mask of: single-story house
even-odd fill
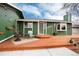
[[[17,22],[17,30],[24,36],[25,36],[30,33],[28,32],[31,31],[33,35],[45,34],[48,35],[71,35],[72,33],[72,25],[71,18],[71,14],[68,14],[68,13],[63,17],[64,19],[65,20],[60,20],[46,19],[18,19]],[[68,15],[69,15],[69,16],[68,17]]]
[[[73,22],[72,25],[72,34],[79,34],[79,22],[77,21],[75,22]]]
[[[60,20],[50,19],[24,19],[22,12],[22,10],[11,4],[5,3],[0,3],[0,42],[2,42],[14,36],[12,31],[9,31],[4,28],[6,27],[10,27],[14,25],[16,26],[17,31],[21,34],[23,35],[21,36],[26,36],[26,35],[30,33],[28,32],[32,32],[32,35],[46,34],[49,35],[71,35],[72,33],[72,25],[71,18],[71,14],[67,13],[65,16],[64,14],[64,18],[63,16],[64,20]]]

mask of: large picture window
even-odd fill
[[[67,24],[65,23],[60,23],[58,24],[57,25],[57,31],[66,31],[67,29]]]

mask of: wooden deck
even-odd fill
[[[51,36],[46,38],[44,35],[44,39],[42,35],[42,38],[38,38],[40,39],[39,40],[28,43],[25,43],[20,45],[16,45],[11,42],[12,39],[10,39],[2,43],[0,43],[0,51],[6,51],[19,50],[23,50],[36,49],[49,48],[63,47],[66,47],[74,51],[79,51],[79,47],[76,47],[70,44],[69,42],[70,38],[79,38],[79,35],[74,35],[70,36]],[[40,35],[38,36],[39,37],[40,37]]]

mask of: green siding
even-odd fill
[[[72,20],[72,15],[70,13],[70,23]]]
[[[53,23],[52,22],[48,22],[47,25],[47,34],[52,35],[53,33]],[[51,26],[52,26],[52,27],[51,28]]]
[[[58,23],[54,22],[55,23],[49,22],[47,23],[47,27],[51,26],[51,27],[47,29],[47,34],[52,35],[55,33],[57,35],[66,35],[66,31],[58,31],[57,32],[56,27]]]
[[[68,15],[65,15],[64,18],[65,21],[71,22],[71,17],[72,19],[71,15],[72,14]],[[68,16],[70,19],[68,21]]]
[[[37,22],[33,22],[33,35],[37,35],[38,33],[38,23]],[[22,34],[23,34],[23,22],[18,21],[20,22],[16,23],[18,24],[17,27],[18,27],[18,31]],[[24,31],[25,29],[25,34],[28,34],[28,31],[31,30],[32,32],[32,29],[30,28],[25,28]],[[27,24],[29,22],[25,22],[27,26]]]
[[[56,30],[56,34],[59,35],[66,35],[66,31],[57,31],[57,28]],[[58,23],[57,22],[55,27],[57,27],[57,24],[60,24]]]
[[[37,35],[38,33],[38,23],[37,22],[33,22],[33,35]]]
[[[21,35],[22,33],[23,35],[23,22],[17,22],[17,29]]]
[[[66,31],[59,31],[58,30],[57,35],[66,35]]]
[[[68,21],[68,15],[65,15],[64,18],[65,21]]]
[[[54,22],[53,25],[53,33],[57,34],[57,32],[56,27],[58,23]]]
[[[20,18],[17,13],[13,10],[6,7],[6,9],[5,9],[2,7],[0,7],[0,32],[4,32],[4,34],[2,35],[0,35],[0,41],[14,34],[10,31],[8,31],[4,28],[6,27],[10,27],[15,24],[16,24],[15,21],[16,19]]]
[[[54,31],[53,33],[55,33],[57,35],[66,35],[66,31],[57,31],[56,27],[58,26],[56,25],[60,23],[58,22],[54,22],[54,29],[53,27]]]
[[[42,34],[43,34],[43,23],[39,23],[39,33]]]
[[[71,23],[67,23],[67,31],[58,31],[56,29],[57,24],[59,24],[59,22],[47,22],[47,33],[48,35],[53,35],[54,32],[56,35],[66,35],[67,34],[67,35],[71,35],[72,34],[72,28],[71,27],[72,27],[72,24]],[[37,22],[33,22],[33,35],[37,35],[38,34],[38,23]],[[20,32],[22,31],[23,32],[23,27],[22,26],[23,26],[23,23],[19,23],[19,27],[21,27],[19,28]],[[26,28],[25,34],[28,33],[29,30],[32,30],[32,29],[29,28]],[[44,32],[46,32],[44,31]],[[46,34],[46,33],[45,34]]]
[[[71,23],[67,23],[67,31],[57,31],[57,35],[71,35],[72,33],[72,24]]]
[[[72,24],[70,23],[68,23],[67,28],[67,35],[71,35],[72,33]]]
[[[0,41],[8,37],[13,34],[13,33],[9,31],[4,31],[6,32],[2,35],[0,35]]]

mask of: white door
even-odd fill
[[[45,22],[46,23],[42,22],[39,22],[39,34],[47,34],[47,23]]]

